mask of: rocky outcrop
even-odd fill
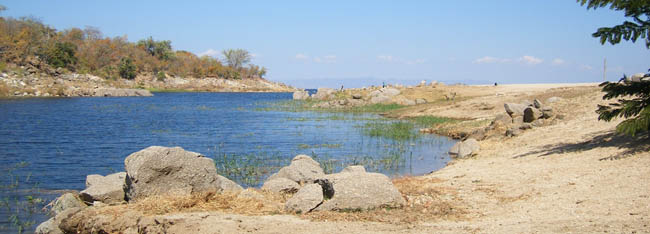
[[[292,180],[285,178],[283,178],[279,177],[281,178],[276,178],[269,180],[266,181],[263,185],[261,189],[264,190],[276,193],[291,194],[295,193],[300,189],[300,185],[296,182]]]
[[[306,183],[310,183],[319,178],[323,177],[324,173],[319,163],[314,160],[306,155],[297,155],[291,161],[290,165],[282,168],[276,173],[272,175],[267,179],[270,181],[279,178],[285,178],[300,184]]]
[[[543,115],[542,111],[537,108],[533,107],[528,107],[524,110],[524,114],[523,119],[524,123],[531,123],[538,119],[542,117]]]
[[[364,210],[382,207],[398,207],[403,206],[405,202],[400,193],[387,176],[377,173],[367,173],[362,166],[357,166],[353,168],[345,169],[339,173],[325,175],[321,182],[322,191],[331,190],[331,198],[324,200],[322,204],[314,209],[316,210],[338,210],[359,209]]]
[[[50,211],[51,215],[55,216],[70,208],[82,208],[87,206],[79,197],[76,193],[73,193],[69,192],[62,195],[56,199],[51,203],[51,207]]]
[[[305,100],[310,98],[309,93],[307,91],[303,90],[297,90],[299,91],[295,91],[292,96],[293,98],[293,100]]]
[[[285,210],[289,211],[301,213],[306,213],[311,211],[320,205],[324,200],[322,187],[318,184],[307,184],[300,189],[294,196],[287,200],[285,204]]]
[[[464,141],[458,142],[453,146],[452,147],[449,151],[450,156],[454,158],[466,158],[471,156],[475,154],[480,150],[480,146],[477,140],[473,139],[474,138],[469,138]]]
[[[514,117],[519,116],[523,116],[524,114],[524,110],[529,106],[524,104],[509,103],[505,103],[504,106],[505,110],[507,114],[514,118]]]
[[[124,172],[120,172],[105,176],[97,175],[88,175],[86,181],[86,189],[79,193],[80,198],[87,204],[91,204],[96,201],[98,201],[107,204],[118,203],[123,202],[125,197],[124,188],[126,173]]]
[[[35,232],[37,234],[56,234],[69,233],[64,231],[59,227],[63,221],[80,212],[83,208],[73,208],[67,209],[37,226]]]
[[[215,165],[212,159],[206,157],[198,153],[186,151],[179,147],[169,148],[170,147],[152,146],[129,155],[125,160],[126,178],[125,192],[128,201],[134,201],[145,197],[159,195],[187,195],[195,193],[208,192],[217,192],[242,190],[241,186],[237,185],[233,182],[217,174]]]
[[[332,98],[333,94],[337,93],[336,92],[334,89],[328,88],[318,88],[317,93],[316,93],[313,95],[312,96],[313,99],[322,100],[326,100]]]
[[[107,88],[99,88],[94,90],[94,92],[92,96],[99,97],[114,97],[135,96],[153,96],[150,91],[142,89],[129,89]]]

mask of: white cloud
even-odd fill
[[[310,57],[304,54],[300,53],[298,54],[297,55],[296,53],[295,58],[301,60],[305,60],[309,58]]]
[[[326,59],[330,60],[334,60],[338,57],[335,55],[327,55],[323,57]]]
[[[380,55],[376,57],[380,60],[388,61],[392,61],[393,59],[394,58],[390,55]]]
[[[542,63],[543,61],[542,59],[532,56],[526,55],[518,59],[520,61],[529,65],[534,65]]]
[[[253,58],[258,58],[262,56],[260,54],[252,53],[249,55]]]
[[[477,64],[492,63],[505,63],[511,61],[510,59],[500,58],[493,57],[489,56],[485,56],[483,57],[475,60],[472,62]]]
[[[426,62],[426,59],[415,59],[417,60],[410,61],[406,61],[406,64],[412,65],[417,64],[422,64]]]
[[[555,65],[561,65],[566,63],[565,60],[558,58],[556,58],[552,60],[552,64]]]
[[[221,52],[217,50],[211,49],[209,49],[205,51],[198,54],[200,56],[198,57],[205,56],[210,56],[214,57],[218,56]]]

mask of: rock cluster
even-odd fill
[[[449,155],[453,158],[466,158],[471,157],[471,156],[476,154],[480,150],[480,146],[477,140],[473,138],[468,138],[468,139],[456,143],[449,151]]]
[[[305,213],[316,210],[370,209],[385,206],[394,207],[403,206],[405,202],[398,190],[393,185],[389,178],[382,174],[376,173],[367,173],[362,166],[349,166],[340,173],[324,174],[318,162],[305,155],[299,155],[294,158],[289,166],[283,168],[277,173],[271,176],[264,184],[262,189],[268,191],[294,195],[286,201],[285,209],[292,212]]]
[[[216,166],[212,159],[207,158],[198,153],[186,151],[179,147],[170,148],[157,146],[151,146],[128,156],[125,160],[125,166],[126,172],[119,172],[105,176],[97,175],[88,175],[86,179],[86,189],[77,194],[73,193],[64,194],[53,202],[51,211],[54,217],[39,225],[35,233],[61,233],[59,226],[60,222],[90,205],[95,206],[109,205],[135,201],[151,196],[168,195],[186,195],[205,192],[239,192],[244,189],[234,182],[216,173]]]
[[[498,115],[496,119],[490,125],[489,129],[499,129],[506,128],[505,135],[508,136],[516,136],[522,133],[522,131],[536,127],[547,125],[549,121],[548,120],[554,117],[555,113],[552,107],[543,105],[541,101],[536,98],[533,102],[525,101],[521,103],[505,103],[504,106],[507,115]],[[557,97],[553,97],[548,100],[550,102],[555,102],[562,99]]]

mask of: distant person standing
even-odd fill
[[[498,85],[496,81],[494,84],[494,86],[497,86]]]
[[[382,88],[383,88],[387,87],[385,86],[385,82],[382,82]]]

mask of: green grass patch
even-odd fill
[[[414,123],[418,126],[423,127],[433,127],[440,124],[450,122],[457,121],[454,119],[442,117],[430,116],[420,116],[407,119]]]
[[[408,140],[417,138],[419,136],[413,130],[416,124],[409,122],[380,122],[379,121],[366,123],[363,127],[363,133],[369,136],[374,137],[382,137],[395,140]]]

